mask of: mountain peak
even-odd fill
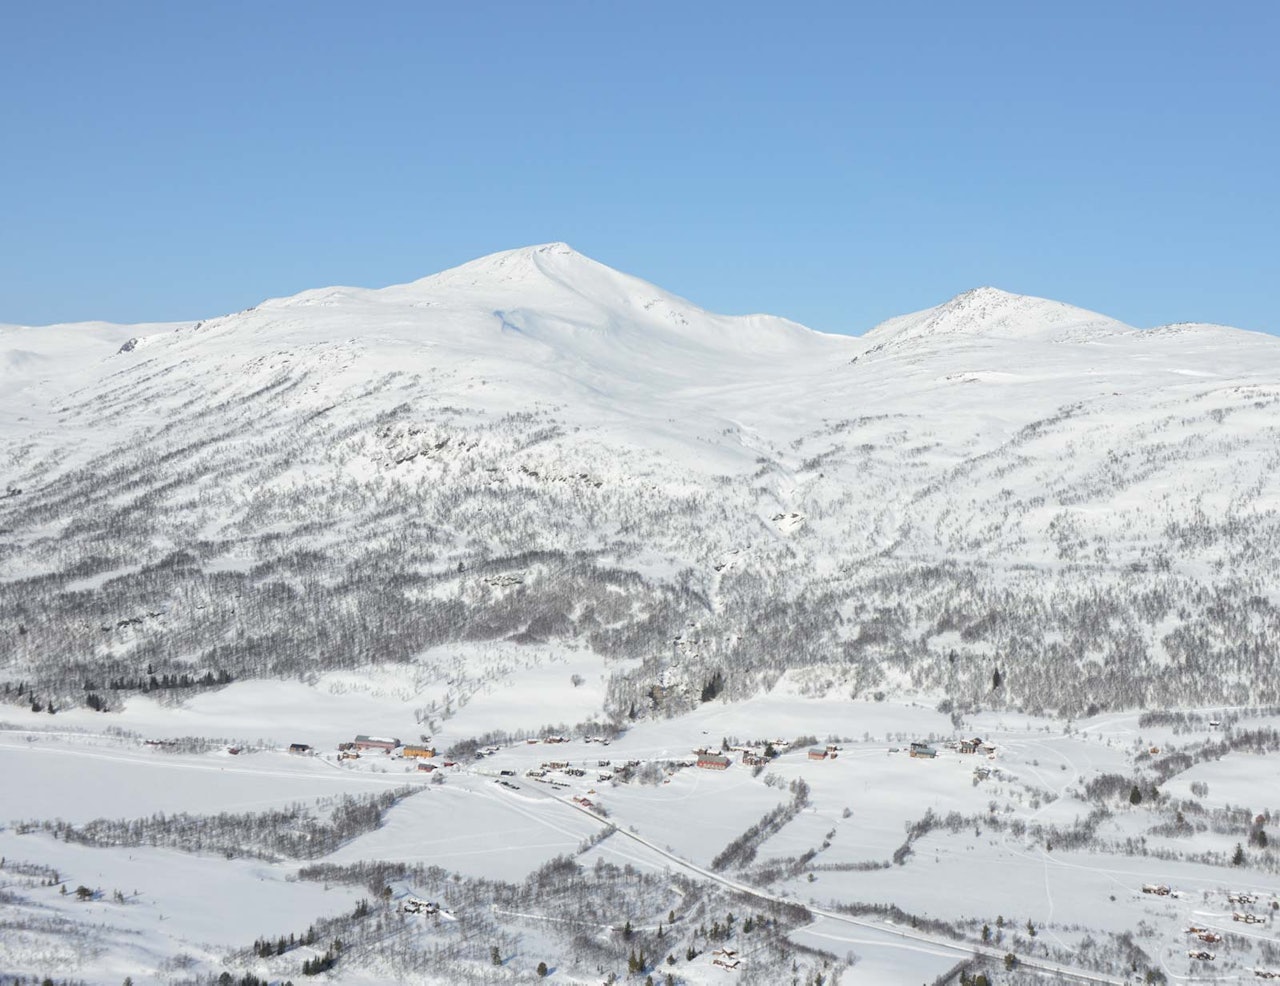
[[[1081,340],[1130,330],[1129,326],[1101,314],[1053,300],[1008,292],[991,286],[982,286],[961,293],[939,306],[884,321],[868,332],[864,338],[880,343],[957,337],[1031,339],[1054,341]]]
[[[564,242],[549,242],[493,253],[421,279],[405,287],[492,287],[504,285],[526,285],[547,279],[562,280],[567,276],[574,276],[581,272],[598,275],[603,272],[617,273],[580,253]]]

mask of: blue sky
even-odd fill
[[[823,330],[860,332],[885,317],[928,306],[981,283],[1068,301],[1141,325],[1201,319],[1280,333],[1280,58],[1280,2],[901,3],[544,3],[98,2],[7,4],[0,46],[0,322],[171,320],[215,315],[313,286],[400,283],[496,250],[556,239],[717,311],[779,313]]]

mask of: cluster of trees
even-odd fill
[[[346,794],[321,800],[312,805],[298,804],[256,813],[223,813],[204,815],[159,813],[138,819],[97,819],[77,825],[59,820],[41,820],[16,823],[15,832],[47,831],[60,840],[94,846],[165,846],[192,852],[218,852],[230,857],[245,856],[274,860],[282,858],[315,859],[331,852],[350,839],[379,827],[386,812],[401,799],[420,792],[420,787],[406,786],[373,794],[353,795]]]
[[[557,970],[594,979],[653,976],[656,983],[679,977],[681,961],[690,961],[716,945],[751,935],[752,961],[744,980],[761,986],[785,981],[797,950],[785,937],[787,931],[812,919],[805,909],[727,893],[717,885],[610,864],[599,857],[587,868],[569,856],[551,860],[518,884],[465,877],[436,868],[389,862],[364,862],[347,865],[317,863],[301,868],[300,879],[362,885],[383,901],[391,884],[412,887],[415,895],[441,901],[455,920],[436,926],[428,939],[408,934],[414,920],[383,909],[345,931],[331,925],[324,933],[341,935],[347,944],[343,961],[360,965],[363,936],[378,934],[378,954],[395,958],[379,966],[385,974],[423,968],[461,983],[486,983],[483,967],[497,964],[542,975],[545,961],[523,954],[518,931],[527,922],[538,929],[539,948],[555,950]]]
[[[710,865],[713,870],[720,871],[733,867],[742,867],[750,864],[755,858],[759,847],[793,820],[809,803],[809,788],[803,779],[796,779],[790,784],[792,795],[791,800],[775,807],[729,844],[715,856]]]

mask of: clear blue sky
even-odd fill
[[[884,317],[928,306],[982,283],[1068,301],[1141,325],[1203,319],[1280,333],[1280,1],[857,3],[652,2],[335,3],[299,0],[11,3],[6,4],[0,42],[0,322],[183,320],[237,310],[265,298],[336,283],[376,286],[410,280],[489,252],[555,239],[718,311],[779,313],[823,330],[860,332]]]

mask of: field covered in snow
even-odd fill
[[[303,695],[291,695],[285,736],[316,740],[308,756],[266,747],[193,746],[218,706],[213,693],[181,706],[136,701],[119,713],[66,715],[10,714],[0,734],[0,767],[21,797],[6,799],[0,848],[4,861],[0,968],[27,975],[62,974],[96,984],[193,982],[225,970],[284,978],[326,952],[320,945],[289,945],[276,956],[277,941],[316,926],[353,942],[325,975],[330,982],[532,982],[549,954],[551,982],[596,983],[602,953],[615,952],[620,975],[636,942],[650,950],[646,974],[694,984],[721,982],[729,948],[743,982],[771,983],[796,957],[846,984],[911,984],[943,976],[986,948],[994,976],[1065,982],[1069,972],[1119,983],[1133,964],[1168,981],[1241,981],[1280,957],[1274,942],[1280,861],[1255,836],[1280,815],[1280,788],[1271,782],[1280,757],[1267,732],[1277,720],[1239,710],[1186,711],[1167,721],[1128,712],[1068,722],[1010,712],[980,714],[956,722],[921,703],[807,697],[786,678],[773,692],[740,703],[708,702],[679,719],[640,721],[623,732],[467,744],[472,733],[452,726],[432,738],[434,772],[419,771],[415,760],[373,751],[340,762],[338,744],[355,738],[332,724],[358,718],[367,733],[388,733],[406,698],[367,689],[332,690],[327,679],[309,687],[326,724],[308,729]],[[338,799],[405,788],[372,825],[317,855],[277,853],[247,837],[232,849],[153,844],[92,820],[187,814],[206,821],[312,805],[321,824]],[[226,688],[222,701],[237,700],[221,732],[258,737],[281,731],[279,684]],[[613,898],[592,921],[542,887],[575,870]],[[1188,957],[1190,926],[1218,936],[1212,962]],[[430,899],[446,909],[428,922],[401,909],[411,898]],[[778,923],[766,936],[743,932],[742,919],[757,910]],[[725,771],[693,767],[701,750],[728,752]],[[712,928],[717,909],[738,915],[732,932]],[[428,954],[450,970],[432,972],[404,956]],[[775,757],[752,767],[742,754],[772,746]],[[988,752],[960,752],[957,741],[978,736]],[[911,742],[928,743],[936,757],[911,757]],[[1023,963],[1011,974],[999,958],[1009,952]],[[252,951],[259,938],[274,943],[268,958]],[[635,937],[619,939],[622,912]],[[181,736],[179,748],[146,742]],[[655,946],[675,960],[652,961]],[[525,684],[522,701],[540,700]]]

